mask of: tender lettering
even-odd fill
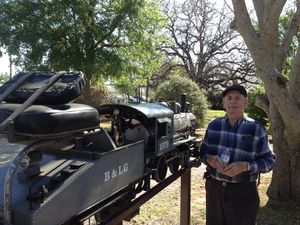
[[[113,168],[112,170],[104,172],[104,182],[108,182],[110,180],[127,172],[128,170],[128,163],[124,163],[126,164],[120,165],[116,168]]]

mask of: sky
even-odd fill
[[[0,74],[3,73],[9,73],[9,59],[7,55],[3,54],[2,58],[1,56],[0,59]]]

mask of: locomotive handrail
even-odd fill
[[[20,114],[30,106],[31,106],[36,99],[44,92],[56,82],[60,77],[64,75],[64,72],[59,72],[53,76],[43,84],[42,84],[40,88],[35,91],[22,105],[0,124],[0,132],[2,132],[6,129],[9,124],[13,123],[13,120],[17,118]],[[4,92],[3,96],[1,95],[0,101],[4,95],[4,99],[6,97],[21,84],[32,74],[30,73],[27,74],[31,74],[23,76],[26,78],[23,79],[23,77],[22,78],[20,82],[15,82],[19,85],[14,85],[6,91]]]
[[[179,140],[175,140],[173,144],[174,146],[178,146],[184,143],[186,143],[190,141],[193,141],[197,139],[196,137],[188,137],[187,139]]]

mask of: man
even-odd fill
[[[239,85],[234,85],[227,88],[223,93],[223,105],[227,114],[223,117],[215,119],[209,123],[200,151],[201,158],[207,166],[207,170],[205,174],[206,181],[205,185],[206,191],[206,225],[255,225],[256,216],[259,205],[259,199],[256,182],[260,173],[266,173],[273,169],[276,157],[269,147],[269,143],[265,132],[263,126],[254,120],[244,115],[244,109],[248,103],[247,93],[244,87]]]

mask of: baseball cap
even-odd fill
[[[243,96],[247,97],[247,92],[245,88],[243,86],[239,85],[233,85],[228,87],[223,91],[222,96],[225,97],[230,91],[234,90],[237,91],[243,95]]]

